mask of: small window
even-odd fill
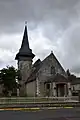
[[[55,67],[53,65],[51,68],[51,74],[55,74]]]
[[[47,89],[50,89],[50,84],[48,84],[50,83],[46,84]]]

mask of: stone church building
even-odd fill
[[[50,96],[57,97],[72,96],[72,83],[71,79],[68,79],[68,76],[64,69],[60,63],[55,56],[53,52],[51,52],[42,62],[39,58],[33,65],[33,59],[35,56],[30,48],[29,43],[27,30],[27,26],[25,26],[25,28],[22,43],[21,48],[19,50],[18,54],[17,54],[15,59],[18,61],[18,68],[20,72],[21,76],[21,78],[20,85],[21,83],[20,92],[20,96],[42,96],[40,97]]]

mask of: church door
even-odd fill
[[[59,97],[63,97],[65,93],[64,88],[64,84],[57,84],[57,96]]]

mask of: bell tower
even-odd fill
[[[21,95],[25,96],[23,95],[27,93],[25,93],[26,91],[25,86],[25,82],[30,74],[30,73],[32,66],[32,60],[35,56],[32,52],[32,51],[29,46],[28,36],[27,29],[27,25],[25,25],[24,33],[21,47],[19,50],[19,51],[16,56],[15,59],[16,60],[18,60],[18,68],[20,72],[21,76],[21,81],[20,82],[21,86],[20,95],[23,96]]]

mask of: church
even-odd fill
[[[33,59],[35,56],[32,51],[32,49],[30,49],[28,37],[27,25],[25,25],[25,28],[22,42],[21,47],[16,55],[15,60],[19,61],[18,62],[18,68],[20,72],[21,78],[20,84],[21,86],[19,90],[19,95],[22,96],[27,96],[31,97],[33,96],[38,97],[36,96],[44,97],[48,96],[53,97],[63,97],[72,96],[74,90],[72,90],[76,88],[78,89],[74,91],[78,91],[79,88],[76,86],[80,86],[80,79],[71,79],[76,77],[72,76],[74,77],[69,76],[60,63],[57,59],[52,50],[49,55],[42,61],[39,58],[33,65]],[[74,82],[75,80],[79,82]],[[76,85],[75,87],[73,86]]]

